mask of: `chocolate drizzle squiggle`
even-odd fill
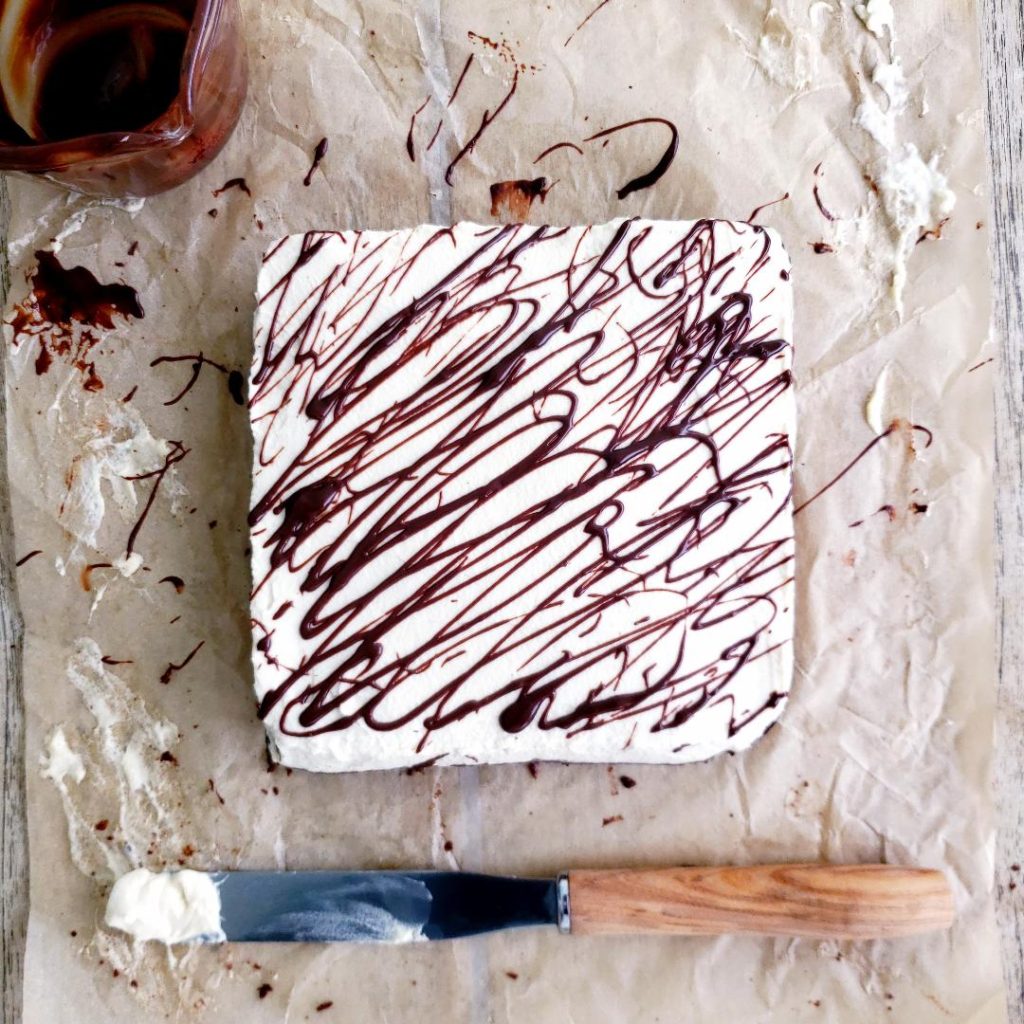
[[[407,732],[409,762],[433,736],[482,715],[507,736],[559,733],[569,741],[598,732],[614,734],[619,748],[656,742],[667,760],[685,760],[697,716],[716,724],[712,751],[767,727],[788,689],[787,664],[791,614],[792,556],[789,339],[786,259],[773,235],[760,228],[716,222],[676,225],[623,221],[604,229],[462,226],[405,233],[313,233],[279,242],[265,259],[250,406],[256,441],[252,535],[254,566],[253,608],[260,712],[283,737],[320,737],[357,726],[382,734]]]

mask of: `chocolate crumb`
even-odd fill
[[[811,243],[813,251],[817,254],[826,254],[836,252],[833,246],[823,241]]]
[[[106,831],[109,826],[109,819],[102,819],[97,821],[94,827],[96,831]]]
[[[216,208],[212,208],[207,211],[208,217],[215,219],[219,216],[219,212]]]
[[[529,773],[533,779],[538,778],[538,763],[535,761],[529,761],[526,766]]]
[[[274,990],[271,984],[264,982],[258,987],[257,991],[259,999],[265,999],[270,992]]]
[[[453,851],[453,842],[450,840],[446,840],[443,845],[443,849],[447,852]]]
[[[611,824],[620,822],[624,820],[622,814],[602,818],[602,827],[605,827]]]
[[[636,786],[636,780],[628,775],[619,775],[619,782],[625,789],[630,789]]]
[[[77,930],[71,930],[69,934],[72,938],[77,937]]]
[[[505,970],[505,975],[512,980],[516,980],[519,978],[519,974],[517,972],[509,970]]]
[[[178,765],[178,760],[170,751],[166,750],[160,754],[159,761],[175,765]]]
[[[328,1009],[332,1007],[334,1004],[332,1000],[328,1000],[320,1003],[315,1006],[316,1012],[323,1012]]]

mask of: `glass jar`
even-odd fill
[[[144,126],[133,130],[99,130],[59,139],[35,141],[18,126],[33,115],[32,104],[60,109],[62,82],[46,83],[46,73],[54,64],[29,53],[22,63],[22,84],[28,100],[20,123],[7,116],[0,132],[0,170],[43,176],[66,188],[98,197],[145,197],[177,186],[207,165],[225,144],[237,122],[245,96],[247,79],[246,60],[238,0],[197,0],[191,22],[183,22],[187,29],[177,94],[164,111]],[[119,17],[130,29],[133,16],[141,25],[147,17],[158,29],[161,4],[123,4],[101,9],[108,23]],[[43,47],[61,30],[67,35],[90,18],[83,18],[64,26],[36,25]],[[15,45],[27,45],[31,37],[27,30],[15,38]],[[0,60],[13,61],[14,54],[0,52]],[[33,73],[43,80],[31,82]],[[69,75],[68,89],[75,88]],[[34,0],[21,0],[25,6]]]

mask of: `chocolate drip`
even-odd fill
[[[236,188],[251,197],[252,194],[245,177],[235,177],[228,180],[220,187],[214,190],[212,194],[215,198],[220,196],[230,190]]]
[[[659,117],[637,119],[600,131],[583,140],[589,142],[610,136],[624,130],[643,124],[661,124],[668,128],[671,134],[670,142],[653,168],[629,181],[616,192],[617,198],[621,200],[631,193],[652,186],[666,173],[677,153],[679,138],[678,130],[672,122]]]
[[[315,146],[311,164],[303,180],[303,185],[307,187],[311,185],[313,176],[319,167],[326,155],[329,147],[329,142],[327,137],[322,137]]]
[[[276,715],[286,735],[316,735],[360,725],[383,732],[418,724],[421,748],[429,734],[488,708],[509,734],[532,728],[578,732],[646,715],[654,732],[678,728],[704,707],[728,701],[733,735],[786,696],[776,690],[763,705],[739,706],[725,689],[746,666],[776,649],[777,590],[791,570],[789,437],[747,429],[792,387],[786,341],[758,313],[754,281],[768,259],[771,237],[761,229],[698,222],[685,235],[663,241],[647,227],[626,220],[602,249],[588,252],[580,235],[569,265],[529,277],[525,260],[537,247],[561,250],[570,229],[526,226],[480,229],[475,248],[437,274],[430,270],[434,246],[450,246],[450,231],[439,230],[389,263],[361,234],[304,236],[290,268],[262,298],[269,326],[258,344],[249,404],[255,422],[291,419],[300,408],[309,421],[301,451],[279,449],[271,427],[257,444],[257,484],[250,520],[254,545],[269,568],[255,572],[254,597],[275,573],[296,573],[303,601],[298,622],[289,602],[256,624],[262,649],[283,679],[261,699],[260,716]],[[670,595],[666,603],[610,637],[600,617],[644,602],[652,591]],[[393,294],[413,268],[427,275],[413,297],[386,316],[376,313],[380,295]],[[304,640],[300,662],[286,666],[268,655],[275,630],[294,631]],[[442,612],[458,605],[430,635],[398,646],[394,635],[417,616]],[[412,385],[403,376],[408,361],[430,355],[463,330],[468,336]],[[706,659],[687,652],[727,622],[730,642]],[[306,273],[311,254],[329,243],[343,253],[332,268]],[[623,314],[630,293],[644,296],[644,316]],[[558,301],[542,313],[534,288],[557,291]],[[531,650],[542,635],[545,649],[511,671],[518,652]],[[403,398],[376,405],[389,388],[405,389]],[[653,647],[672,656],[648,658]]]

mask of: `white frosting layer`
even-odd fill
[[[791,469],[785,440],[793,434],[794,403],[788,379],[792,314],[788,259],[775,233],[741,224],[619,221],[599,227],[558,230],[483,276],[473,269],[483,242],[505,231],[479,267],[537,230],[461,224],[450,230],[321,233],[284,239],[267,254],[259,281],[255,356],[250,391],[255,448],[252,545],[255,680],[274,756],[288,765],[322,771],[405,766],[436,758],[440,764],[531,760],[690,762],[751,744],[777,718],[789,689],[792,666],[792,570]],[[665,368],[710,344],[706,330],[737,293],[748,303],[743,339],[786,342],[767,359],[747,358],[729,381],[693,368],[690,380]],[[685,432],[592,486],[579,500],[562,500],[605,471],[604,446],[626,447],[632,423],[668,423],[683,398],[696,410]],[[563,316],[569,291],[585,313],[524,354],[498,388],[448,387],[479,350],[483,372],[540,325]],[[289,497],[323,480],[336,488],[323,517],[276,563]],[[585,666],[558,687],[525,728],[503,729],[498,716],[520,695],[515,684],[537,672],[538,686],[558,677],[561,665]],[[449,277],[438,305],[359,364],[371,336]],[[745,472],[751,481],[691,520],[677,510]],[[359,567],[334,591],[309,578],[359,556]],[[699,238],[684,262],[662,280],[653,269],[692,236]],[[309,401],[342,385],[345,394],[327,416],[310,417]],[[600,702],[646,689],[651,694],[624,711]],[[536,472],[516,472],[547,445],[552,451]],[[368,635],[378,644],[370,656],[353,658],[353,646]],[[311,686],[318,702],[338,705],[310,720]],[[430,716],[475,706],[438,727]],[[595,713],[559,725],[589,701]],[[605,260],[614,236],[625,231],[625,241]],[[425,383],[441,381],[425,402]],[[782,438],[782,452],[764,456]]]
[[[221,901],[216,885],[210,876],[204,873],[190,870],[156,873],[140,868],[123,875],[116,881],[108,899],[105,920],[107,926],[127,933],[139,940],[153,940],[169,944],[196,941],[224,941],[225,937],[221,925]]]

